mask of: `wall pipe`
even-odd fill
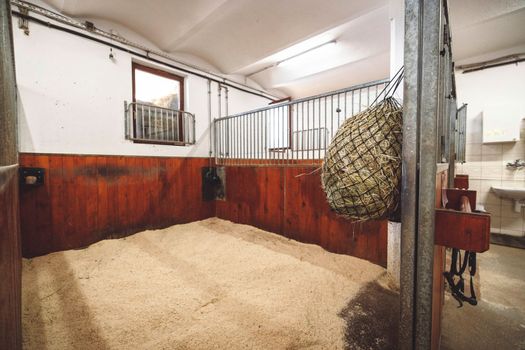
[[[279,98],[264,91],[256,89],[247,85],[230,80],[220,75],[190,64],[178,61],[162,51],[153,50],[125,39],[112,33],[106,32],[95,27],[91,30],[87,28],[86,24],[74,21],[66,17],[25,1],[11,0],[12,4],[36,13],[64,24],[88,32],[89,34],[82,33],[32,16],[26,15],[17,11],[12,11],[13,16],[27,20],[40,25],[84,38],[136,56],[149,61],[174,69],[232,87],[238,90],[271,100]],[[122,44],[145,52],[145,54],[135,51],[112,42],[118,42]],[[151,57],[152,54],[175,63],[171,64],[155,58]],[[94,37],[93,35],[101,36],[109,41]]]
[[[211,80],[208,79],[207,83],[208,103],[208,109],[209,129],[209,148],[210,168],[211,166],[211,159],[213,155],[213,138],[214,124],[212,121],[211,99]]]

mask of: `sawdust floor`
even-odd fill
[[[392,325],[397,316],[397,295],[388,288],[389,283],[384,269],[361,259],[329,253],[317,246],[304,244],[252,227],[214,218],[160,230],[146,231],[121,239],[101,241],[85,249],[66,251],[23,261],[23,349],[341,349],[389,349],[395,344],[397,331]]]

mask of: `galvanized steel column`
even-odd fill
[[[2,0],[0,3],[0,166],[16,164],[18,160],[16,137],[17,136],[16,111],[16,98],[15,77],[11,19],[10,4],[9,0]]]
[[[18,159],[17,138],[16,91],[13,48],[10,4],[9,0],[0,0],[0,277],[0,349],[21,349],[21,254],[19,224],[18,181]]]
[[[401,282],[400,349],[430,349],[432,333],[432,299],[434,244],[435,185],[438,142],[437,135],[438,106],[439,102],[439,61],[441,4],[440,0],[405,0],[405,51],[404,56],[405,66],[404,89],[403,148],[401,261]]]

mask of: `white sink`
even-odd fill
[[[512,187],[492,186],[491,188],[493,192],[497,195],[502,198],[514,200],[514,208],[515,212],[521,212],[521,207],[525,205],[525,187]]]

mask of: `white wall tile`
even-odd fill
[[[472,156],[481,155],[482,148],[482,144],[480,143],[472,143],[470,144],[466,144],[465,148],[466,158],[467,159],[469,159],[469,156]]]
[[[483,144],[482,147],[481,151],[483,156],[488,155],[501,155],[502,153],[502,145],[498,143],[499,144]]]
[[[525,141],[523,140],[518,141],[520,142],[514,142],[502,144],[502,156],[504,160],[508,161],[512,161],[516,159],[524,159],[525,157]]]
[[[501,218],[492,214],[491,215],[491,232],[498,233],[500,232],[501,226]]]
[[[523,220],[520,218],[503,218],[502,216],[501,221],[501,229],[504,230],[518,231],[522,233],[523,231]]]
[[[523,208],[520,212],[515,212],[514,207],[514,201],[507,199],[503,199],[501,205],[501,217],[505,218],[518,219],[523,220],[524,218],[524,212]]]

